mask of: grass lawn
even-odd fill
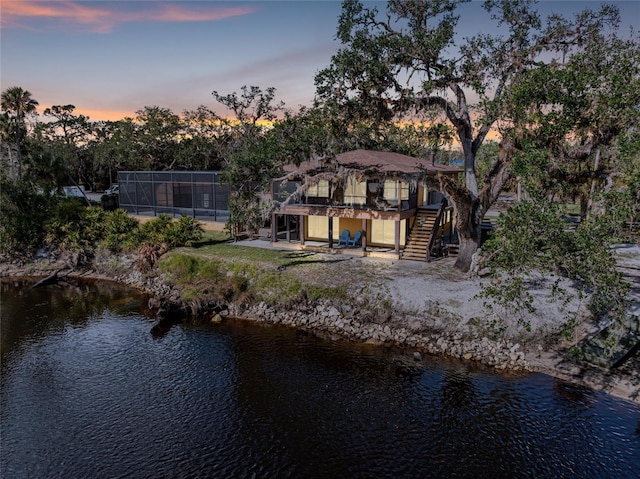
[[[192,247],[185,247],[174,249],[162,257],[158,264],[159,269],[167,274],[170,281],[180,287],[184,298],[205,300],[213,298],[222,299],[227,301],[249,296],[255,299],[271,304],[283,303],[294,301],[303,295],[312,300],[320,297],[333,298],[345,298],[348,288],[352,283],[338,264],[347,260],[326,259],[323,255],[301,251],[282,251],[238,245],[230,242],[224,233],[215,232],[206,234],[202,241]]]

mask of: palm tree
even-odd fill
[[[20,123],[23,121],[25,114],[31,113],[35,111],[38,104],[36,100],[32,98],[30,92],[19,87],[10,87],[1,93],[1,109],[14,115],[15,123],[15,134],[17,154],[18,170],[18,178],[22,180],[22,166],[20,140]]]

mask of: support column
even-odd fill
[[[400,224],[400,220],[396,220],[395,223],[395,253],[398,254],[400,253],[400,230],[401,232]]]
[[[362,228],[361,226],[362,235],[361,239],[362,249],[363,252],[366,251],[367,243],[367,221],[366,219],[362,219]]]
[[[304,215],[300,215],[299,218],[299,237],[300,243],[303,247],[305,243],[305,226]]]
[[[328,216],[328,236],[329,236],[328,240],[329,248],[333,248],[333,217]]]
[[[276,213],[272,213],[271,224],[271,242],[275,243],[276,241],[277,243],[277,226],[278,216]]]
[[[285,215],[285,219],[286,237],[286,241],[289,242],[291,241],[290,227],[290,215]]]

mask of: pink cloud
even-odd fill
[[[28,29],[35,29],[29,22],[35,20],[52,20],[62,22],[67,26],[71,24],[86,28],[93,32],[106,33],[111,31],[117,26],[124,23],[140,21],[173,22],[194,22],[217,21],[253,13],[256,9],[246,6],[225,6],[208,3],[192,4],[188,6],[163,2],[135,3],[136,7],[143,6],[134,10],[127,9],[128,2],[110,2],[107,7],[100,3],[85,3],[71,0],[51,2],[20,0],[3,0],[1,4],[2,22],[2,28],[14,27]]]
[[[216,21],[237,16],[247,15],[253,13],[256,9],[241,6],[237,7],[227,7],[207,5],[197,9],[189,9],[176,5],[169,4],[164,6],[161,10],[151,14],[152,18],[157,21],[170,22]]]

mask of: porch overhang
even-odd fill
[[[339,218],[349,218],[367,220],[387,220],[398,221],[407,219],[415,216],[418,208],[413,208],[400,211],[391,210],[358,209],[349,207],[331,206],[287,205],[275,213],[282,215],[311,216],[323,216]]]

